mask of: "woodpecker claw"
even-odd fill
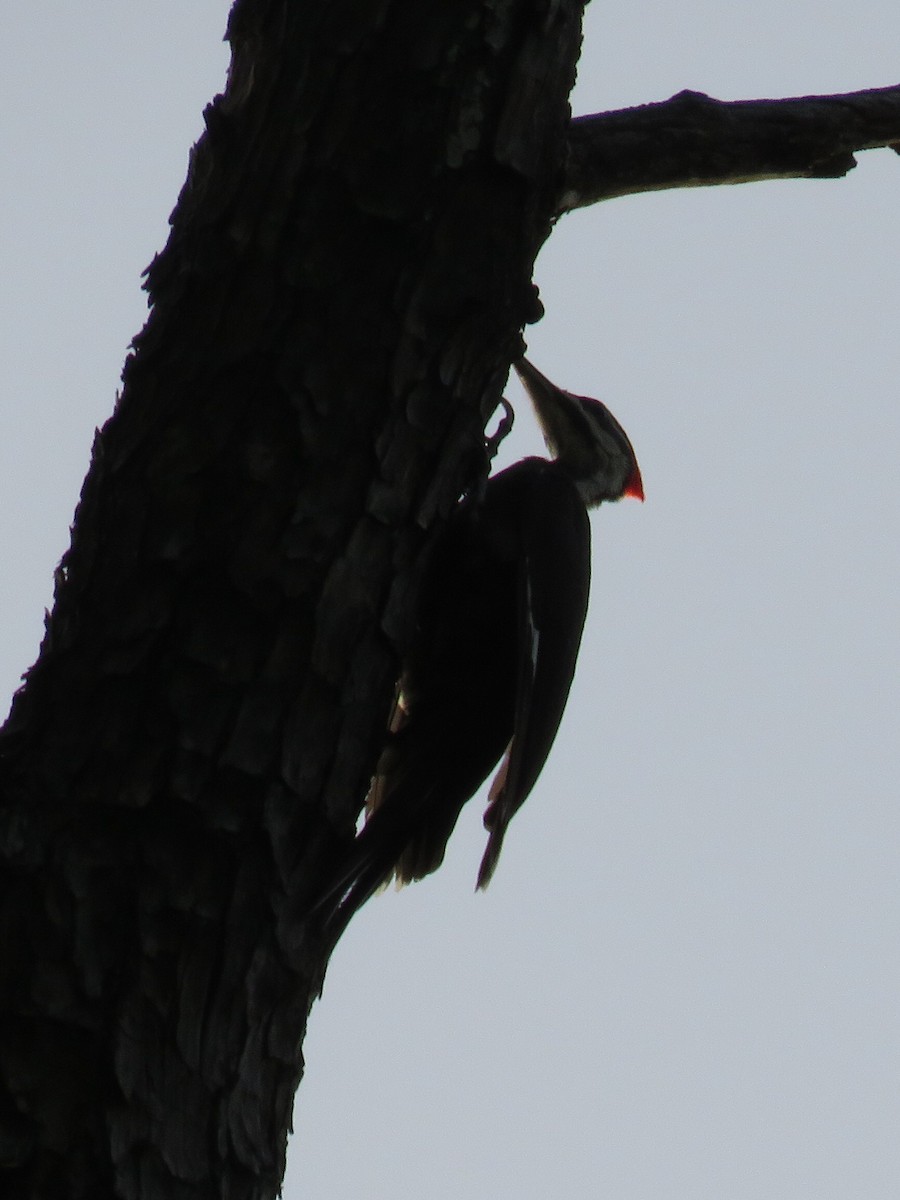
[[[505,397],[501,396],[499,404],[503,408],[504,413],[494,434],[485,438],[485,448],[489,464],[493,461],[503,440],[508,436],[514,426],[515,414],[513,407]]]

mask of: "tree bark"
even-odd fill
[[[96,441],[40,656],[17,697],[2,739],[0,1042],[0,1155],[8,1194],[18,1197],[270,1197],[278,1192],[307,1013],[321,985],[327,952],[307,914],[309,899],[353,826],[378,754],[426,535],[486,466],[481,436],[527,322],[538,314],[530,269],[549,228],[580,38],[581,3],[464,2],[432,8],[413,1],[239,0],[229,22],[233,60],[227,90],[210,106],[165,249],[147,272],[152,313],[125,368],[123,396]]]

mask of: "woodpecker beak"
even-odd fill
[[[563,399],[567,395],[523,357],[514,364],[514,368],[532,403],[550,452],[555,456],[560,455],[560,444],[566,441],[564,416],[568,407]]]

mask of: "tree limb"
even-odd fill
[[[699,92],[683,91],[664,102],[576,118],[571,124],[568,141],[568,156],[557,206],[559,214],[603,200],[652,190],[739,183],[768,179],[841,177],[855,166],[855,152],[887,146],[900,153],[900,86],[838,95],[769,100],[722,102]]]

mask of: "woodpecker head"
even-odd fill
[[[643,500],[644,496],[641,475],[633,449],[625,432],[603,403],[597,400],[572,394],[554,385],[523,357],[514,366],[532,402],[549,452],[574,481],[587,508],[628,495]]]

